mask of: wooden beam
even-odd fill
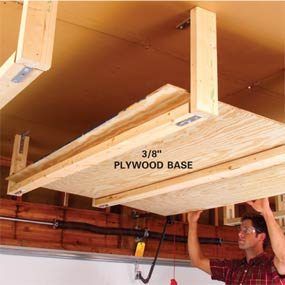
[[[56,21],[58,1],[30,1],[24,0],[19,37],[16,58],[16,63],[20,63],[26,66],[44,71],[50,69],[52,60],[52,54],[53,50]]]
[[[228,178],[235,177],[258,170],[268,168],[281,163],[285,161],[285,145],[275,148],[242,158],[204,169],[177,177],[156,183],[139,188],[95,199],[95,206],[99,207],[114,206],[112,205],[123,204],[151,197],[168,193],[173,191],[177,191],[207,184],[211,185],[211,183]]]
[[[38,77],[43,73],[41,72],[48,70],[51,66],[55,29],[57,9],[58,1],[24,1],[20,27],[19,37],[17,50],[7,60],[0,68],[0,110]]]
[[[10,175],[12,175],[16,173],[25,167],[26,167],[28,154],[29,142],[30,138],[27,136],[15,135],[11,164],[10,171]],[[16,182],[10,181],[8,183],[8,192],[10,188],[12,188],[15,183]]]
[[[212,12],[197,7],[191,10],[191,46],[190,50],[191,54],[191,97],[190,112],[201,111],[215,115],[218,115],[218,93],[217,60],[216,26],[216,14]]]

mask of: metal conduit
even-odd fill
[[[147,229],[136,229],[122,228],[106,227],[102,227],[86,223],[76,222],[70,222],[60,221],[56,220],[52,222],[41,221],[37,220],[26,219],[0,216],[0,220],[6,220],[18,222],[23,222],[27,223],[47,225],[51,226],[56,229],[62,229],[79,230],[91,232],[98,234],[109,235],[115,235],[132,236],[143,239],[141,238],[161,239],[161,233],[157,232],[150,231]],[[198,241],[202,244],[212,244],[221,245],[224,241],[220,238],[214,238],[200,237]],[[165,234],[163,240],[168,241],[174,241],[174,237],[176,242],[180,242],[187,243],[187,237],[185,236],[173,235],[169,234]]]

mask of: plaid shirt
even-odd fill
[[[273,285],[285,285],[285,275],[279,275],[273,263],[273,257],[268,256],[266,253],[263,253],[252,259],[247,264],[246,258],[238,260],[225,260],[211,259],[210,264],[212,275],[212,279],[217,280],[223,281],[229,285]]]

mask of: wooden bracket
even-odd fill
[[[17,49],[0,68],[0,109],[1,109],[45,71],[51,67],[52,55],[54,40],[57,9],[58,1],[24,1],[20,27],[19,39]]]
[[[10,175],[12,175],[16,173],[27,166],[27,158],[30,138],[28,136],[20,135],[16,134],[15,137],[14,141],[12,157],[10,171]],[[7,194],[9,194],[10,190],[16,182],[10,181],[8,183],[8,189]],[[17,191],[19,192],[13,194],[13,195],[20,196],[22,195],[21,191]]]
[[[217,59],[216,27],[216,14],[212,12],[197,7],[191,10],[191,46],[190,50],[191,54],[191,96],[190,111],[191,113],[199,111],[214,115],[219,115],[218,106],[218,92]]]

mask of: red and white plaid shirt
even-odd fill
[[[225,260],[211,259],[210,264],[212,275],[212,279],[222,281],[229,285],[285,285],[285,275],[279,275],[273,263],[273,257],[266,254],[267,253],[263,253],[252,259],[247,264],[246,258],[241,259],[237,260]]]

